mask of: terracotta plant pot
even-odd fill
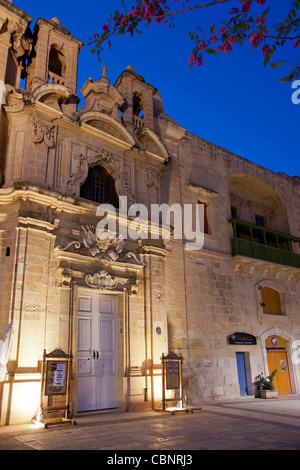
[[[260,398],[267,399],[279,398],[278,397],[278,390],[260,390]]]

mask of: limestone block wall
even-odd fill
[[[41,363],[44,349],[53,350],[58,344],[60,325],[58,311],[58,293],[55,284],[55,262],[52,257],[53,247],[53,237],[41,225],[40,221],[21,217],[13,231],[7,230],[2,236],[2,243],[11,245],[11,257],[0,258],[2,263],[4,258],[6,281],[0,287],[6,290],[3,296],[4,301],[1,306],[1,325],[6,328],[8,321],[13,324],[13,349],[8,368],[8,376],[2,385],[1,424],[10,424],[29,421],[36,413],[39,400]],[[9,265],[8,259],[14,260]]]
[[[299,314],[299,270],[258,262],[245,258],[241,264],[231,257],[230,239],[232,235],[232,228],[228,221],[231,217],[231,205],[238,204],[238,218],[255,223],[255,214],[266,215],[266,227],[298,235],[297,217],[299,201],[295,193],[296,180],[285,175],[277,175],[187,133],[177,147],[169,137],[163,136],[171,156],[170,171],[172,177],[166,176],[167,183],[164,195],[170,204],[178,202],[196,204],[200,200],[207,203],[210,229],[202,250],[193,252],[185,250],[185,244],[175,240],[170,243],[166,266],[167,308],[170,348],[183,354],[184,387],[188,404],[196,404],[204,400],[227,398],[236,398],[240,396],[235,352],[244,351],[246,359],[248,393],[252,394],[254,377],[260,372],[269,373],[266,360],[265,343],[259,339],[264,331],[274,331],[274,325],[281,334],[289,339],[289,348],[300,333]],[[283,315],[263,315],[259,299],[258,286],[263,280],[271,286],[273,281],[277,289],[282,292],[282,303],[289,299]],[[257,337],[257,346],[233,346],[228,344],[228,336],[237,331],[246,331]],[[288,359],[293,393],[298,393],[300,375],[289,354]],[[235,186],[232,195],[231,190],[235,175],[241,175],[241,184]]]
[[[13,212],[13,205],[9,205],[6,208],[6,214],[2,214],[0,225],[0,248],[1,252],[0,259],[0,294],[1,298],[0,307],[0,320],[1,324],[0,329],[4,331],[10,320],[12,303],[13,301],[13,286],[15,282],[15,274],[14,270],[15,266],[15,261],[18,233],[16,226],[15,214]]]

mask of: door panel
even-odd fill
[[[117,333],[116,329],[117,321],[117,300],[116,296],[110,295],[104,295],[97,293],[84,293],[79,292],[78,301],[78,327],[77,360],[78,398],[78,411],[83,411],[113,408],[117,406]]]
[[[101,300],[100,301],[100,313],[107,314],[113,314],[115,310],[115,308],[114,301],[111,299],[103,299]]]
[[[109,319],[101,319],[100,322],[100,337],[101,351],[102,353],[107,352],[113,352],[114,346],[114,321]]]
[[[83,379],[82,377],[78,378],[78,412],[87,411],[93,411],[96,409],[95,404],[96,384],[94,376],[88,376]]]
[[[78,309],[79,311],[92,312],[92,300],[91,296],[85,296],[81,295],[83,296],[79,296],[78,303]]]
[[[279,395],[291,394],[291,389],[289,373],[287,358],[286,352],[282,351],[268,351],[267,355],[269,370],[270,374],[275,368],[277,371],[274,378],[274,384],[275,388],[279,390]]]
[[[90,349],[91,345],[92,319],[91,318],[79,317],[78,318],[78,351],[87,351]]]
[[[246,372],[245,360],[244,353],[242,352],[237,352],[236,355],[238,373],[238,377],[240,389],[240,393],[242,396],[247,395],[248,395],[247,383]]]

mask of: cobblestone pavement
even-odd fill
[[[157,456],[162,452],[179,452],[187,456],[188,451],[205,450],[300,450],[300,397],[292,397],[275,400],[250,399],[231,402],[218,402],[201,404],[201,410],[189,413],[171,415],[159,412],[133,413],[118,412],[86,416],[76,418],[76,425],[53,426],[47,429],[39,428],[31,424],[0,427],[0,450],[105,450],[105,459],[116,458],[116,451],[126,451],[132,455],[138,455],[144,451],[149,451]],[[132,461],[128,463],[137,467]],[[116,464],[116,460],[110,462]]]

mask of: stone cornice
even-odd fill
[[[205,188],[197,185],[191,184],[189,184],[188,187],[189,189],[202,195],[208,197],[212,198],[216,198],[219,194],[219,193],[210,189]]]
[[[6,0],[0,0],[0,7],[7,9],[11,13],[17,16],[18,19],[26,20],[24,21],[29,24],[32,21],[33,17],[25,12],[21,9],[15,5],[10,1]]]
[[[65,196],[55,191],[44,188],[27,183],[15,183],[13,187],[0,189],[0,204],[4,205],[13,203],[21,200],[28,201],[47,206],[49,206],[53,209],[59,212],[66,212],[71,214],[88,215],[96,215],[97,203],[90,203],[86,201],[78,201],[76,198]]]

